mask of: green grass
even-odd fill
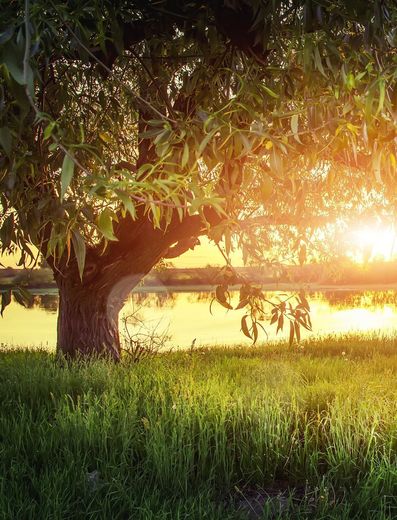
[[[316,519],[396,519],[397,513],[397,340],[347,336],[306,342],[303,349],[290,349],[280,344],[254,348],[199,350],[193,353],[176,353],[147,360],[138,365],[124,364],[116,366],[102,362],[63,368],[56,364],[53,355],[43,351],[3,350],[0,356],[0,519],[197,519],[224,520],[254,517],[255,497],[267,497],[261,518]],[[91,483],[88,474],[99,476]]]

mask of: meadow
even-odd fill
[[[117,366],[101,361],[61,366],[54,355],[43,350],[1,349],[0,357],[0,519],[147,519],[160,520],[207,519],[211,520],[254,519],[397,519],[397,341],[389,338],[347,335],[304,341],[300,347],[289,348],[282,344],[267,344],[257,347],[203,349],[160,355],[135,364],[126,360]]]

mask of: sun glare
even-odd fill
[[[356,261],[361,262],[380,259],[379,260],[389,261],[397,254],[396,243],[396,231],[391,227],[385,227],[373,225],[367,225],[365,226],[358,227],[351,232],[352,246],[354,250],[353,254]]]

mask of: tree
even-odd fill
[[[58,349],[67,356],[97,354],[119,358],[118,313],[129,291],[162,259],[173,258],[196,245],[201,234],[222,243],[226,261],[233,245],[243,248],[245,258],[259,257],[277,241],[291,246],[284,232],[288,231],[301,262],[305,261],[308,231],[327,224],[347,210],[374,211],[394,203],[396,166],[395,22],[397,10],[380,1],[252,0],[213,0],[208,2],[75,0],[71,2],[15,0],[3,3],[0,40],[0,147],[2,225],[0,235],[3,252],[21,249],[21,264],[35,257],[30,246],[35,245],[51,267],[59,290]],[[251,306],[242,331],[256,338],[256,290],[244,283],[240,305]],[[216,297],[227,307],[226,284],[237,280],[229,264]],[[286,308],[276,312],[279,320]]]

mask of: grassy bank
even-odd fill
[[[134,365],[113,366],[99,362],[86,366],[58,367],[49,353],[11,350],[0,353],[0,516],[5,519],[202,519],[284,518],[397,519],[397,342],[360,337],[325,339],[304,344],[304,349],[292,350],[280,345],[171,354]]]

